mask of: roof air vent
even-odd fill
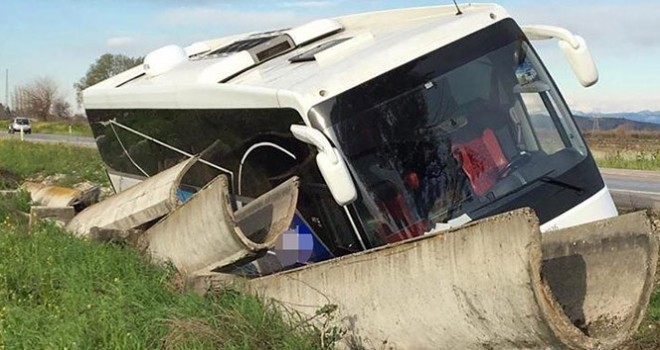
[[[256,62],[261,62],[280,55],[291,50],[295,48],[295,45],[292,40],[288,35],[280,35],[253,47],[247,50],[252,56]]]
[[[326,19],[322,19],[307,23],[289,30],[286,32],[292,39],[296,46],[300,46],[336,33],[344,29],[340,23],[334,20]]]
[[[273,36],[268,36],[250,37],[246,39],[237,41],[222,47],[208,54],[205,58],[210,58],[225,57],[243,51],[247,51],[253,58],[256,64],[282,54],[295,48],[295,45],[290,37],[286,33]]]
[[[211,58],[225,56],[229,54],[238,52],[250,49],[265,42],[277,36],[263,36],[261,37],[250,37],[246,39],[242,40],[236,41],[230,44],[219,48],[209,54],[206,58]]]
[[[176,45],[168,45],[151,52],[145,57],[143,65],[146,75],[153,77],[165,73],[181,63],[188,60],[188,56],[183,48]]]
[[[326,42],[315,47],[309,50],[297,55],[290,58],[289,59],[290,62],[295,63],[313,61],[316,59],[315,56],[316,54],[339,44],[347,40],[351,40],[350,36],[349,38],[343,38],[330,41]]]

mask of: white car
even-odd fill
[[[9,124],[8,131],[10,134],[16,132],[20,132],[21,130],[26,134],[31,134],[31,125],[29,119],[22,117],[18,117],[13,119],[11,123]]]

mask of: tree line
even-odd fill
[[[40,77],[28,83],[15,87],[12,96],[12,110],[0,103],[0,119],[8,119],[14,116],[22,116],[38,120],[48,120],[69,119],[74,117],[72,107],[62,94],[59,88],[51,77]],[[81,79],[73,84],[76,94],[76,100],[79,105],[83,104],[82,91],[86,88],[142,63],[144,57],[129,57],[125,55],[106,53],[96,59]]]

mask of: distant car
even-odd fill
[[[31,134],[31,125],[29,119],[23,117],[19,117],[13,119],[8,128],[8,131],[11,135],[15,132],[20,132],[22,129],[25,134]]]

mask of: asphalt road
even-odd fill
[[[660,172],[601,168],[601,172],[606,183],[617,205],[621,207],[626,207],[643,208],[641,207],[660,209]],[[93,137],[63,135],[41,134],[32,134],[26,135],[24,140],[34,142],[67,143],[78,144],[87,147],[96,147]],[[8,138],[19,139],[20,135],[16,134],[0,133],[0,138]]]
[[[96,147],[94,140],[94,138],[85,136],[62,135],[46,134],[32,134],[28,135],[24,135],[25,141],[35,142],[58,143],[71,143],[76,144],[87,147]],[[0,139],[20,139],[20,135],[17,133],[11,134],[4,132],[6,133],[0,133]]]
[[[660,172],[656,171],[624,170],[626,169],[611,169],[601,168],[601,173],[616,203],[619,207],[642,208],[649,208],[660,209]]]

